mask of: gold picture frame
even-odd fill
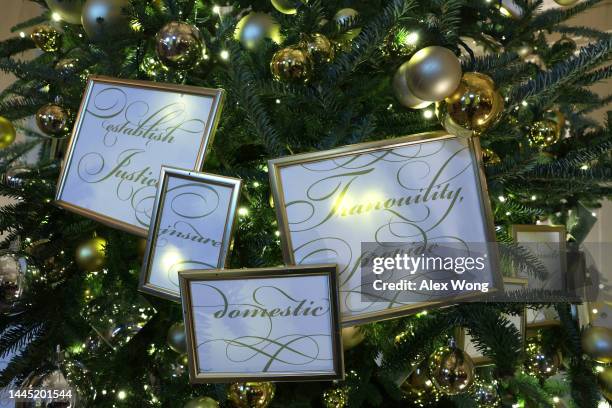
[[[331,150],[300,154],[269,160],[268,165],[271,186],[279,228],[282,250],[285,263],[289,265],[297,265],[289,225],[288,216],[285,209],[285,196],[280,174],[282,169],[292,166],[302,166],[315,162],[339,158],[345,156],[364,154],[435,141],[441,141],[453,139],[466,144],[471,156],[471,167],[475,176],[474,182],[478,196],[479,211],[482,215],[484,233],[488,243],[496,243],[496,238],[493,219],[482,161],[482,154],[478,138],[462,138],[443,131],[437,131],[405,136],[397,138],[363,143],[336,148]],[[417,312],[431,306],[441,306],[454,304],[457,300],[475,298],[478,294],[453,297],[442,301],[420,302],[384,310],[347,317],[341,316],[342,326],[350,326],[399,317]],[[491,251],[490,261],[492,266],[493,287],[489,292],[494,292],[503,286],[498,250],[495,246]]]
[[[468,344],[468,335],[464,327],[457,327],[455,334],[457,341],[457,345],[463,350],[469,354],[476,366],[485,366],[493,364],[493,361],[489,358],[483,355],[473,355],[476,353],[470,352],[471,348]],[[506,289],[514,285],[518,286],[524,289],[528,284],[528,279],[511,277],[504,277],[504,288]],[[520,324],[519,328],[523,345],[525,344],[527,329],[526,312],[526,308],[523,308],[523,311],[520,317]]]
[[[340,380],[344,378],[344,365],[339,316],[337,281],[337,265],[324,265],[292,266],[246,269],[222,270],[201,270],[183,271],[179,273],[182,303],[186,332],[190,379],[191,383],[220,383],[251,381],[307,381]],[[196,319],[193,307],[220,307],[216,299],[210,300],[215,304],[211,306],[194,305],[193,285],[197,284],[227,281],[235,295],[238,291],[235,286],[251,281],[269,288],[273,279],[290,280],[296,278],[308,278],[325,277],[328,286],[326,292],[329,302],[329,345],[333,369],[325,371],[316,371],[300,370],[276,372],[256,371],[232,372],[226,371],[216,372],[202,370],[199,361],[198,347],[203,344],[197,336]],[[263,350],[256,351],[272,361],[287,348],[280,339],[291,342],[295,348],[300,345],[293,340],[293,334],[285,335],[270,339],[260,337],[255,334],[248,337],[260,339],[263,343],[257,341],[255,345],[247,344],[248,340],[241,340],[241,337],[222,340],[228,346],[242,346],[250,351],[258,346]],[[221,335],[222,327],[219,323],[214,330],[216,336]],[[305,291],[304,280],[300,279],[298,291]],[[237,336],[239,329],[234,326],[230,336]],[[278,300],[278,292],[274,291],[270,297]],[[276,308],[269,312],[265,308],[267,316],[274,315]],[[226,300],[226,306],[231,304],[231,293]],[[239,367],[244,367],[247,363],[241,360]],[[324,349],[317,344],[317,353]],[[215,353],[215,356],[222,355],[227,353]],[[214,293],[222,293],[218,288]],[[289,324],[281,324],[284,329]],[[231,311],[227,314],[232,318],[237,316],[231,316]],[[304,330],[304,324],[299,329]]]
[[[193,165],[188,167],[196,171],[202,171],[205,156],[212,143],[221,112],[225,92],[221,89],[213,89],[191,86],[99,76],[94,76],[89,77],[68,145],[66,156],[62,163],[54,202],[60,207],[112,227],[143,237],[147,236],[148,225],[141,223],[128,222],[98,210],[93,210],[80,201],[64,197],[69,177],[73,177],[71,170],[75,160],[82,161],[84,156],[76,158],[75,153],[81,143],[90,142],[93,136],[98,134],[88,133],[83,128],[84,123],[90,116],[99,117],[86,111],[91,101],[93,88],[97,86],[108,86],[103,91],[110,89],[122,92],[122,88],[136,92],[142,91],[161,92],[179,95],[179,97],[188,96],[211,98],[210,110],[205,121],[196,116],[190,120],[203,122],[203,128],[200,135],[199,143],[192,143],[191,146],[195,146],[197,151]],[[157,177],[159,171],[159,167],[150,170],[152,177]],[[95,165],[99,165],[100,157],[104,167],[104,158],[101,153],[97,152],[100,156]],[[176,162],[165,162],[160,165],[178,166]],[[138,129],[146,124],[146,120],[136,123]],[[126,113],[130,106],[126,94]],[[130,121],[126,118],[126,123],[133,125]],[[170,134],[171,125],[166,130]],[[103,129],[98,129],[98,133],[103,133]],[[114,158],[119,162],[119,156]],[[107,105],[103,109],[110,109]],[[160,113],[161,109],[154,113]],[[87,183],[81,182],[81,186]],[[101,120],[106,116],[102,115]],[[139,103],[144,101],[135,101]]]
[[[514,243],[519,244],[522,242],[518,240],[518,236],[521,232],[526,233],[543,233],[548,234],[552,233],[558,235],[559,253],[563,255],[559,259],[561,271],[565,276],[563,284],[563,288],[567,288],[566,259],[566,228],[562,225],[551,225],[539,224],[535,225],[531,224],[513,224],[511,227],[511,235]],[[560,320],[556,319],[546,319],[535,322],[530,322],[528,317],[527,322],[527,329],[536,329],[545,327],[556,326],[561,324]],[[520,278],[529,278],[527,277],[518,275],[518,271],[513,270],[515,277]],[[558,243],[555,241],[550,241],[550,243]],[[551,313],[553,312],[552,308],[544,308],[547,309],[551,309]],[[528,308],[527,315],[531,309]]]
[[[196,258],[187,260],[177,258],[177,264],[183,265],[179,268],[190,269],[201,266],[195,264],[205,264],[212,269],[221,269],[226,267],[236,225],[236,211],[239,199],[242,181],[236,178],[167,167],[163,166],[161,171],[160,182],[157,192],[153,209],[152,221],[147,240],[147,244],[140,276],[139,291],[180,303],[180,290],[178,286],[178,274],[176,291],[168,288],[170,282],[166,281],[164,286],[152,282],[151,276],[157,255],[157,246],[162,223],[171,223],[175,228],[186,227],[187,231],[172,230],[171,234],[181,234],[185,236],[198,235],[199,239],[182,239],[179,250],[184,251],[186,246],[202,242],[215,246],[219,242],[219,251],[218,256],[214,263],[204,259],[205,250],[193,251],[197,253]],[[207,221],[207,231],[219,229],[209,217],[217,214],[223,217],[222,237],[219,241],[209,237],[203,237],[203,230],[192,224],[199,218],[191,216],[184,217],[171,210],[172,220],[163,217],[169,190],[169,184],[172,179],[181,180],[190,183],[179,187],[186,187],[192,190],[182,190],[179,197],[190,196],[191,202],[197,195],[193,190],[198,188],[207,190],[217,197],[217,205],[219,205],[219,188],[230,190],[227,206],[218,207],[198,219]],[[176,252],[170,255],[178,256],[173,245],[169,250]],[[208,203],[212,201],[202,197],[202,203]],[[175,273],[171,265],[166,273]],[[172,210],[173,202],[168,207]]]

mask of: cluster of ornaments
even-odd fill
[[[307,82],[311,77],[314,70],[314,63],[321,64],[330,62],[334,56],[334,48],[330,40],[320,33],[316,33],[303,38],[305,39],[295,46],[286,47],[276,52],[273,56],[270,64],[270,68],[273,76],[276,80],[287,82]]]

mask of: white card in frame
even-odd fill
[[[236,219],[235,215],[241,187],[241,179],[166,167],[162,167],[159,187],[157,192],[149,235],[141,273],[139,289],[146,293],[179,302],[180,294],[178,274],[179,270],[202,269],[220,269],[226,266]]]
[[[344,378],[343,354],[338,315],[338,309],[336,265],[287,266],[286,267],[211,271],[207,270],[183,271],[179,273],[183,310],[187,335],[190,379],[192,383],[258,381],[274,381],[335,380]]]
[[[145,237],[149,227],[159,174],[162,165],[201,171],[207,150],[211,144],[220,115],[224,90],[95,76],[91,76],[87,84],[60,174],[55,201],[61,207],[122,230]]]
[[[270,176],[281,237],[284,257],[286,264],[337,263],[339,268],[341,316],[342,325],[357,324],[405,315],[432,305],[450,304],[459,298],[454,296],[440,297],[433,301],[401,303],[394,299],[379,301],[363,300],[360,272],[361,246],[364,242],[444,242],[478,243],[481,247],[495,242],[494,227],[481,160],[481,152],[477,138],[462,138],[443,132],[434,132],[342,147],[328,151],[294,155],[269,161]],[[491,291],[503,287],[496,247],[488,255],[488,266],[482,274],[482,281],[490,283]]]

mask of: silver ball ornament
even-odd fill
[[[409,62],[406,62],[400,66],[393,77],[392,87],[396,98],[403,106],[413,109],[421,109],[428,106],[433,102],[429,101],[425,101],[416,97],[408,86],[407,73]]]
[[[185,325],[181,322],[174,323],[169,329],[167,336],[167,343],[170,348],[174,351],[178,353],[183,354],[187,352],[186,338]]]
[[[82,0],[46,0],[46,4],[52,13],[57,13],[62,21],[72,24],[80,24],[83,4]]]
[[[459,85],[462,77],[461,63],[452,51],[446,48],[438,46],[430,46],[420,50],[411,57],[405,70],[407,84],[409,88],[417,98],[426,101],[440,101],[453,93]]]
[[[129,0],[87,0],[82,9],[82,25],[89,39],[96,42],[107,41],[113,38],[117,38],[129,31],[129,18],[127,14],[129,2]]]
[[[265,38],[271,39],[275,43],[279,44],[282,39],[280,32],[280,26],[274,18],[268,14],[259,12],[251,12],[240,20],[236,26],[236,29],[234,35],[235,39],[241,42],[244,47],[248,49],[254,49],[263,42]]]
[[[42,389],[58,391],[58,396],[53,399],[53,395],[47,395],[41,399],[31,399],[24,402],[20,401],[15,403],[15,408],[61,407],[80,407],[79,398],[74,387],[66,378],[60,369],[55,370],[42,374],[31,374],[25,379],[20,388],[20,391],[24,391]]]
[[[198,64],[204,56],[205,48],[203,38],[198,28],[192,25],[182,22],[170,22],[163,27],[156,35],[156,53],[161,63],[166,66],[183,70],[191,68]]]

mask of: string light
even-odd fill
[[[416,32],[412,32],[408,34],[405,39],[405,44],[410,45],[416,45],[419,39],[419,34]]]
[[[226,50],[222,50],[220,53],[220,55],[221,59],[226,60],[230,59],[229,58],[229,52]]]
[[[531,198],[532,201],[534,201],[538,198],[537,197],[536,195],[532,195]]]
[[[117,393],[117,397],[119,400],[123,400],[126,399],[127,395],[126,391],[122,390],[121,390]]]
[[[504,203],[506,200],[506,198],[502,195],[501,194],[498,198],[500,202]]]
[[[587,164],[583,164],[580,168],[582,170],[588,170],[589,166]]]
[[[433,118],[434,114],[432,110],[428,109],[423,111],[423,115],[426,119],[430,119]]]
[[[21,38],[25,38],[26,36],[25,32],[21,31],[19,34],[19,35]]]
[[[249,214],[249,210],[245,207],[240,207],[238,210],[238,214],[243,217],[248,215]]]
[[[218,5],[214,5],[212,9],[213,13],[218,14],[220,14],[220,7]]]
[[[55,12],[53,14],[52,12],[52,17],[53,21],[59,22],[60,20],[61,22],[61,17],[59,13]]]

